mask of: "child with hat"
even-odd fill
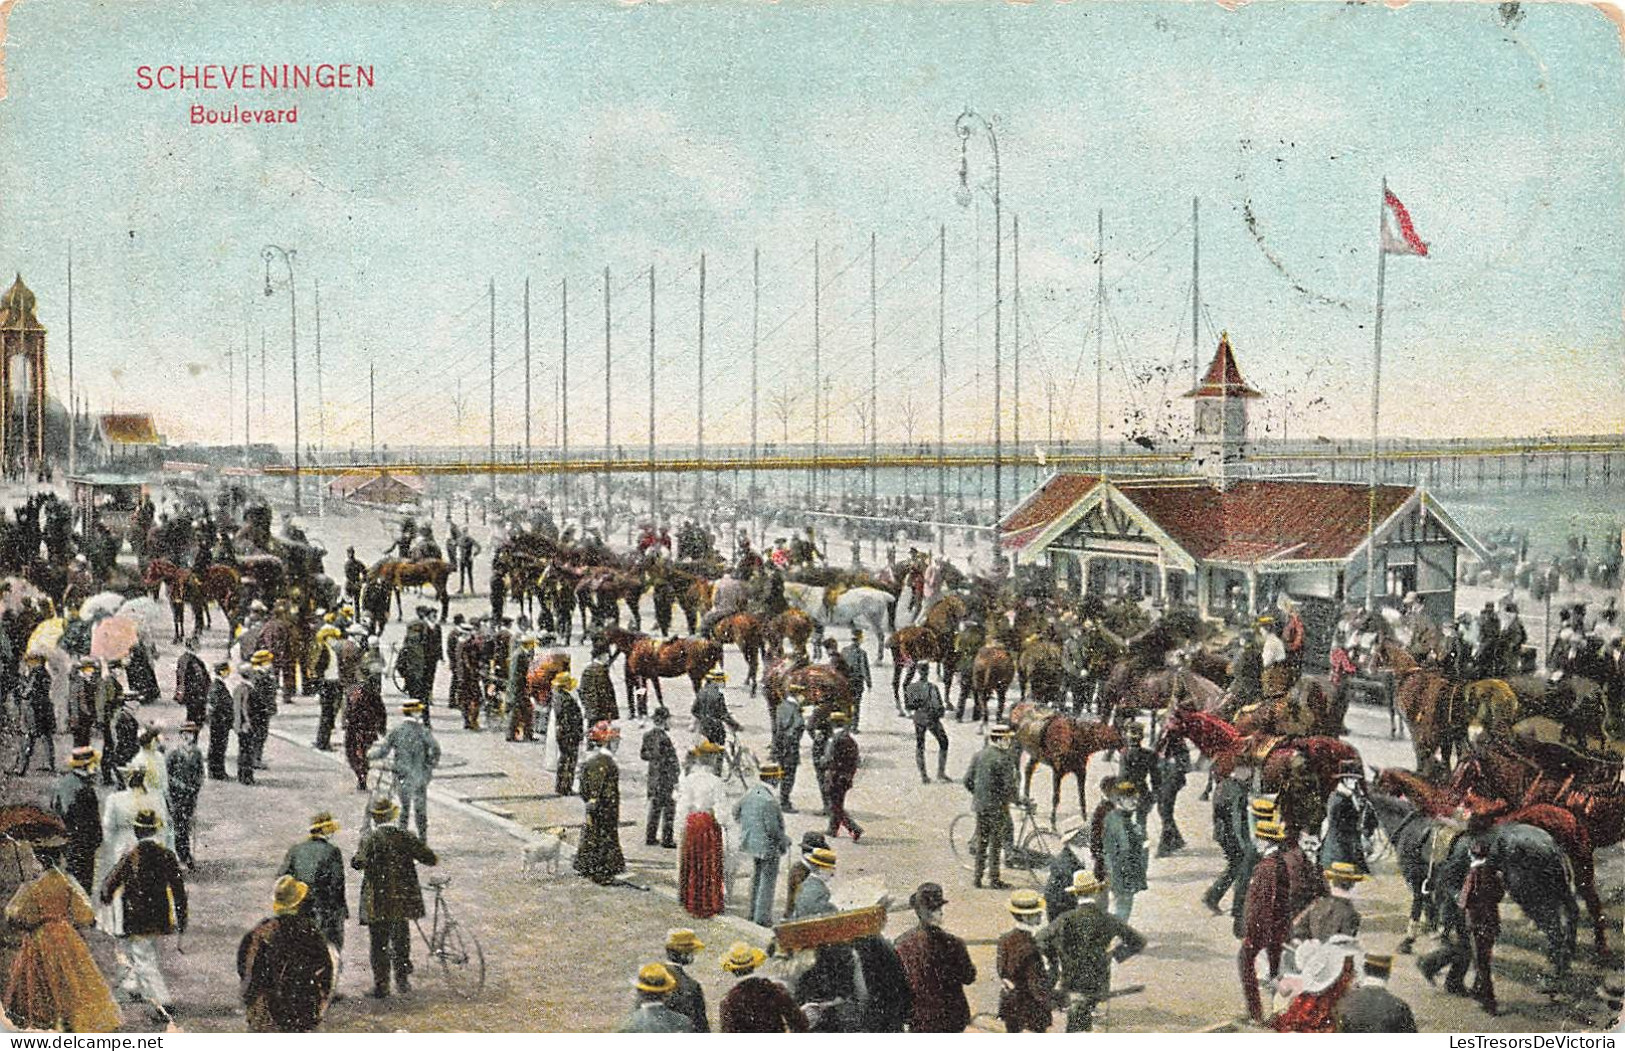
[[[808,852],[805,857],[808,868],[807,876],[798,889],[792,919],[804,919],[837,911],[832,902],[829,886],[834,877],[837,864],[837,854],[829,847],[819,847]]]

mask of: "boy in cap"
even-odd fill
[[[708,1013],[702,986],[686,969],[705,946],[692,929],[669,930],[665,944],[666,968],[677,984],[666,1000],[667,1007],[690,1020],[693,1032],[710,1032]]]
[[[1046,1032],[1051,1024],[1050,992],[1052,984],[1043,956],[1034,939],[1034,932],[1043,924],[1044,901],[1035,890],[1018,890],[1012,894],[1007,906],[1016,925],[999,938],[996,951],[996,968],[1003,985],[997,1012],[1009,1032]]]
[[[1068,996],[1067,1032],[1092,1031],[1094,1008],[1110,989],[1110,966],[1113,961],[1121,963],[1145,948],[1145,939],[1131,927],[1109,914],[1100,903],[1108,887],[1089,870],[1078,870],[1069,891],[1077,901],[1076,906],[1041,930],[1035,940],[1041,951],[1058,959],[1060,966],[1059,990]]]
[[[650,963],[641,967],[632,985],[637,993],[637,1003],[618,1031],[624,1033],[683,1033],[696,1031],[690,1019],[670,1008],[669,1000],[678,988],[678,983],[668,967],[660,963]]]

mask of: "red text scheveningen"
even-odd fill
[[[135,72],[138,90],[236,90],[263,91],[311,88],[326,89],[351,89],[374,87],[374,66],[346,63],[327,63],[307,64],[285,63],[269,65],[247,63],[236,65],[205,64],[197,65],[140,65]]]

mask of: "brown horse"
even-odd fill
[[[589,612],[597,614],[605,623],[619,621],[619,603],[624,602],[628,608],[633,632],[641,631],[640,597],[648,584],[640,572],[603,566],[597,566],[583,572],[575,589],[577,601],[581,611],[583,632],[587,632]]]
[[[727,616],[711,625],[710,638],[721,644],[733,643],[738,646],[747,666],[746,682],[751,696],[755,695],[758,685],[758,675],[759,665],[765,654],[763,640],[764,627],[760,618],[748,611]]]
[[[1458,764],[1449,782],[1452,790],[1464,794],[1469,791],[1486,798],[1502,800],[1515,807],[1548,802],[1571,812],[1585,827],[1593,847],[1603,849],[1625,841],[1625,789],[1621,788],[1619,766],[1586,756],[1562,745],[1480,739]]]
[[[929,663],[936,662],[941,670],[941,676],[946,684],[951,674],[952,662],[952,635],[945,636],[929,626],[917,625],[897,629],[886,641],[887,648],[891,651],[893,667],[892,687],[894,700],[898,699],[905,677],[910,683],[917,673],[929,677]]]
[[[398,620],[404,618],[402,592],[406,587],[431,586],[440,604],[442,620],[447,619],[449,612],[449,594],[447,583],[451,571],[449,563],[442,559],[412,560],[385,560],[374,566],[372,572],[375,578],[384,581],[394,594]]]
[[[679,594],[677,601],[684,614],[689,635],[696,634],[701,620],[712,608],[714,587],[713,582],[703,577],[696,576]]]
[[[1394,704],[1403,715],[1410,730],[1417,769],[1424,770],[1437,761],[1443,770],[1450,770],[1452,754],[1465,746],[1468,725],[1473,714],[1461,686],[1434,670],[1422,668],[1409,653],[1396,644],[1388,643],[1383,646],[1383,663],[1395,675]]]
[[[207,602],[200,584],[192,572],[161,558],[152,558],[147,561],[143,576],[143,584],[150,589],[152,597],[156,599],[161,588],[167,588],[173,620],[173,642],[180,643],[185,636],[185,612],[188,605],[193,611],[193,634],[201,635],[207,613]]]
[[[229,627],[234,628],[238,609],[238,600],[241,588],[241,576],[236,569],[228,565],[211,564],[200,578],[201,591],[206,602],[218,603]],[[210,626],[212,622],[205,604],[205,627]]]
[[[538,655],[533,661],[527,673],[520,704],[530,703],[534,709],[550,709],[552,698],[552,681],[557,674],[570,671],[571,659],[567,652],[556,650],[544,655]],[[522,736],[518,723],[510,723],[509,740],[521,740]]]
[[[815,625],[811,617],[800,609],[789,609],[770,619],[763,628],[763,649],[777,655],[781,651],[785,640],[789,640],[796,654],[806,658],[808,644]]]
[[[658,704],[665,706],[659,679],[687,676],[697,694],[706,673],[721,664],[722,648],[718,642],[699,638],[676,639],[664,641],[616,627],[604,630],[602,637],[615,651],[626,656],[625,675],[628,697],[634,697],[638,686],[644,684],[652,685]]]
[[[1061,647],[1043,634],[1026,638],[1017,658],[1017,670],[1021,700],[1028,700],[1030,685],[1033,699],[1040,706],[1053,707],[1061,703],[1064,696],[1065,678]]]
[[[983,646],[974,659],[972,669],[972,682],[974,702],[973,717],[975,721],[987,721],[988,708],[992,695],[997,694],[998,702],[998,720],[1003,722],[1007,691],[1015,676],[1015,664],[1009,652],[1002,644],[995,642]]]
[[[1360,761],[1359,752],[1343,741],[1325,736],[1309,736],[1293,738],[1246,735],[1214,713],[1176,707],[1170,710],[1163,737],[1186,738],[1214,763],[1215,774],[1226,777],[1239,759],[1251,758],[1259,769],[1264,792],[1279,791],[1286,783],[1293,758],[1302,755],[1317,783],[1320,799],[1324,800],[1335,788],[1341,764],[1347,760]]]
[[[795,658],[782,657],[769,664],[763,675],[763,694],[766,701],[770,720],[775,707],[788,697],[791,685],[805,687],[807,702],[817,709],[817,718],[825,720],[831,712],[839,710],[850,714],[852,707],[851,687],[845,677],[827,665],[799,664]]]
[[[1593,921],[1595,947],[1598,953],[1608,953],[1605,916],[1595,881],[1594,847],[1583,823],[1572,812],[1548,803],[1536,803],[1507,812],[1495,819],[1495,824],[1521,823],[1542,829],[1552,836],[1571,861],[1575,893],[1584,901]],[[1452,814],[1465,797],[1451,788],[1434,785],[1413,772],[1397,769],[1376,771],[1373,781],[1375,787],[1388,794],[1402,796],[1410,800],[1431,816],[1442,817]]]
[[[1014,706],[1011,715],[1019,751],[1028,757],[1023,779],[1023,798],[1030,801],[1033,774],[1040,760],[1051,768],[1053,777],[1051,825],[1056,823],[1062,781],[1067,774],[1076,775],[1080,815],[1088,815],[1086,799],[1087,767],[1091,756],[1098,751],[1122,747],[1122,736],[1111,725],[1075,718],[1024,702]]]

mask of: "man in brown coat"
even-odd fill
[[[1261,821],[1254,830],[1260,856],[1253,868],[1246,891],[1243,921],[1243,936],[1238,958],[1240,978],[1249,1017],[1261,1024],[1264,1019],[1255,961],[1260,950],[1267,953],[1271,979],[1278,973],[1283,946],[1289,934],[1293,914],[1290,910],[1289,883],[1286,865],[1280,848],[1286,837],[1285,829],[1275,821]]]
[[[1035,890],[1018,890],[1011,896],[1008,906],[1017,926],[1001,936],[997,944],[997,971],[1002,983],[998,1013],[1008,1032],[1045,1032],[1050,1028],[1052,1011],[1050,996],[1051,981],[1043,956],[1035,941],[1033,932],[1042,922],[1045,907],[1043,899]]]
[[[964,987],[974,983],[977,973],[964,941],[942,929],[943,908],[946,903],[942,888],[937,883],[922,883],[909,899],[918,919],[918,925],[897,939],[896,948],[908,980],[912,995],[911,1032],[959,1033],[965,1030],[971,1017]]]
[[[360,901],[360,922],[369,928],[371,964],[376,987],[369,995],[379,999],[389,997],[391,972],[400,991],[409,992],[411,934],[409,921],[423,917],[426,913],[415,864],[437,865],[437,855],[412,833],[394,824],[400,808],[389,798],[375,798],[369,812],[377,827],[365,835],[350,865],[363,873]]]

